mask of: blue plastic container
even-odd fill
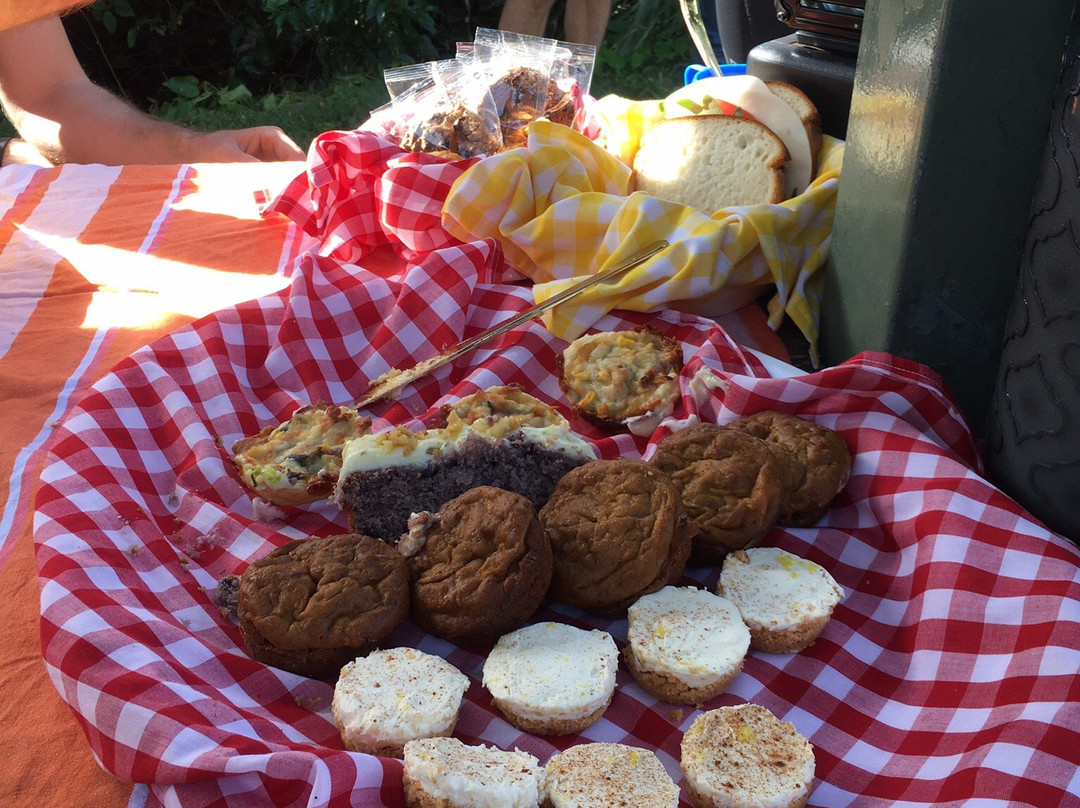
[[[699,64],[691,64],[686,67],[684,73],[684,86],[704,78],[711,77],[715,75],[714,71],[710,68]],[[746,64],[725,64],[719,66],[721,75],[724,76],[745,75],[747,68]]]

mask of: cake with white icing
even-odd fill
[[[593,445],[574,433],[564,418],[552,408],[548,418],[493,412],[490,417],[476,417],[467,422],[454,408],[444,409],[446,426],[416,431],[399,426],[382,433],[365,435],[346,443],[334,499],[345,512],[352,530],[394,543],[407,532],[410,513],[437,512],[444,504],[468,490],[485,484],[526,496],[538,510],[546,502],[559,479],[571,469],[598,456]]]
[[[810,646],[821,633],[844,594],[843,590],[828,572],[818,564],[774,547],[758,547],[732,553],[725,557],[716,593],[734,602],[750,632],[751,646],[758,650],[777,653],[795,653]]]
[[[704,589],[668,586],[655,593],[643,596],[628,609],[628,643],[623,650],[623,659],[636,682],[653,696],[672,703],[701,704],[726,691],[741,670],[750,642],[750,634],[735,606],[727,600]]]
[[[404,749],[403,784],[407,808],[539,808],[545,792],[545,774],[536,757],[520,751],[505,751],[492,747],[467,745],[454,738],[442,737],[409,741]]]
[[[519,729],[539,735],[563,735],[579,732],[599,719],[608,706],[614,693],[618,663],[618,651],[613,639],[608,633],[598,630],[584,630],[562,623],[544,622],[524,627],[501,637],[488,656],[483,669],[483,684],[491,694],[495,705],[512,725]]]
[[[752,703],[720,708],[700,714],[684,735],[681,744],[681,766],[688,795],[695,808],[802,808],[807,802],[811,792],[815,769],[813,747],[790,722],[782,722],[766,708]]]
[[[470,684],[468,677],[442,658],[410,648],[402,647],[375,651],[344,666],[335,687],[332,704],[332,711],[344,745],[348,750],[400,758],[407,742],[415,739],[450,735],[455,727],[463,697]]]
[[[653,751],[618,743],[585,743],[575,745],[553,756],[545,766],[549,805],[553,808],[577,808],[631,806],[635,808],[677,808],[680,790]]]

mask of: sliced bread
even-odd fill
[[[822,123],[818,108],[803,91],[793,85],[778,81],[767,81],[766,84],[770,91],[790,106],[799,117],[802,122],[809,141],[812,163],[812,176],[817,176],[818,158],[822,143]]]
[[[635,189],[656,197],[695,208],[709,214],[726,207],[781,202],[785,197],[784,167],[788,160],[788,152],[782,140],[762,124],[741,117],[721,115],[704,115],[669,119],[658,123],[645,133],[633,162]]]

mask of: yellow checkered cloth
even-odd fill
[[[611,309],[647,312],[670,308],[718,317],[776,286],[768,307],[770,326],[777,329],[786,313],[809,341],[812,362],[818,363],[817,339],[824,264],[831,238],[844,142],[826,137],[819,158],[818,174],[805,192],[783,203],[724,208],[711,215],[638,192],[630,193],[631,171],[628,167],[643,131],[657,114],[657,102],[639,102],[608,95],[597,103],[604,146],[568,128],[542,120],[531,123],[527,145],[484,159],[467,170],[452,187],[443,209],[443,226],[461,241],[490,237],[498,240],[511,264],[535,282],[534,295],[538,303],[588,275],[610,268],[661,238],[672,245],[647,262],[550,310],[544,324],[559,337],[575,340]]]

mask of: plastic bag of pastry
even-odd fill
[[[391,100],[413,88],[420,89],[434,83],[436,72],[447,68],[454,60],[441,60],[397,66],[383,70],[384,82]]]
[[[474,58],[441,61],[431,63],[431,83],[421,81],[404,90],[387,104],[375,110],[361,128],[373,131],[409,151],[441,154],[451,160],[496,154],[503,146],[498,117],[487,88],[486,73]]]
[[[527,126],[533,120],[545,115],[549,93],[562,94],[551,78],[557,45],[555,40],[478,27],[473,54],[487,66],[493,79],[490,85],[490,91],[499,114],[504,145],[508,148],[524,145],[527,134]]]

